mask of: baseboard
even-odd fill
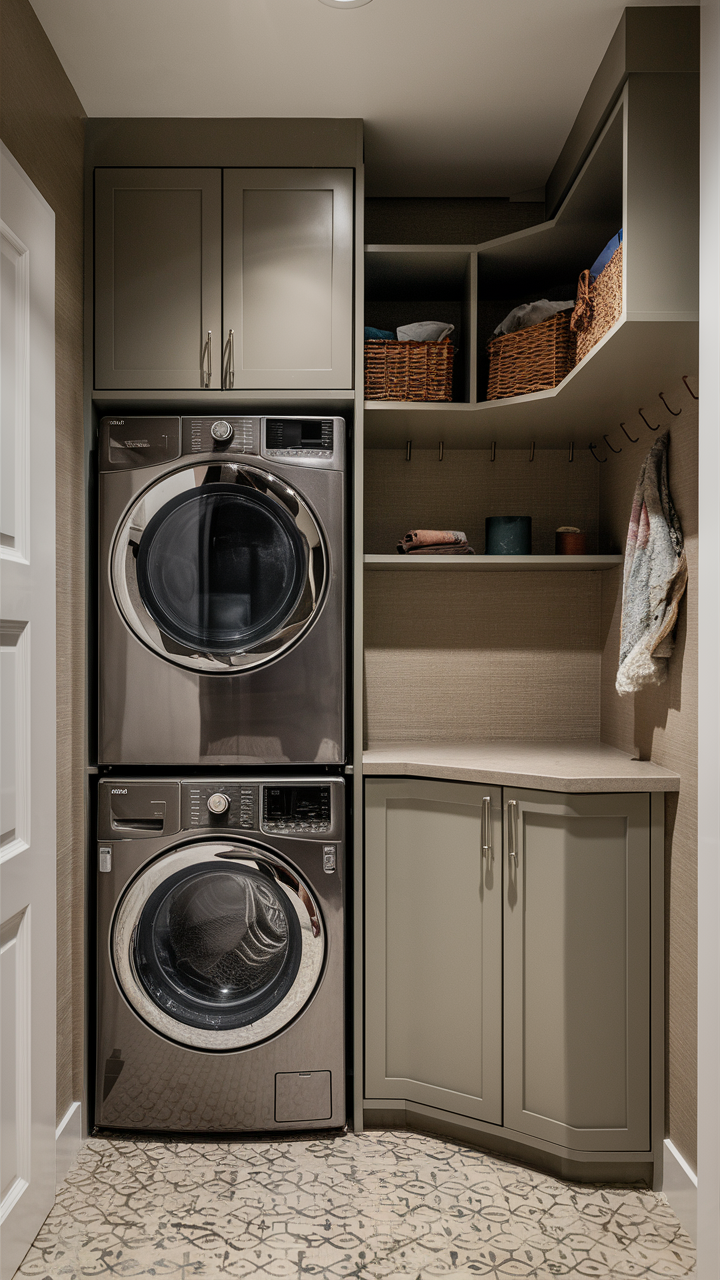
[[[681,1224],[693,1241],[697,1243],[697,1177],[670,1140],[666,1138],[664,1145],[663,1192]]]
[[[80,1101],[76,1101],[69,1108],[60,1122],[56,1130],[56,1184],[60,1184],[64,1179],[76,1156],[83,1142],[82,1129],[82,1110]]]

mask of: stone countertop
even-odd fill
[[[490,741],[455,745],[398,743],[365,750],[363,757],[364,775],[414,776],[574,793],[677,791],[680,787],[680,775],[650,761],[640,761],[617,749],[600,742],[556,743],[521,743],[509,741]]]

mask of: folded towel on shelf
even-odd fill
[[[381,329],[371,326],[364,326],[364,336],[365,340],[372,340],[395,341],[396,339],[394,332]]]
[[[596,259],[589,271],[591,282],[598,277],[619,247],[623,240],[623,230],[621,228],[618,234],[612,237],[601,253]]]
[[[635,692],[647,685],[663,683],[667,675],[667,665],[674,648],[673,632],[677,621],[679,605],[687,584],[687,566],[682,529],[669,492],[667,460],[669,433],[665,432],[655,442],[642,466],[634,494],[625,554],[621,627],[620,661],[616,679],[616,691],[622,695]]]
[[[494,336],[506,335],[542,322],[560,311],[571,309],[575,306],[575,300],[552,302],[547,299],[541,299],[534,302],[521,304],[509,312],[504,319],[494,330]]]
[[[406,550],[412,547],[427,546],[435,546],[439,544],[456,544],[467,542],[466,534],[460,531],[416,529],[405,534],[398,546]]]
[[[462,542],[450,544],[444,543],[406,548],[402,543],[398,543],[397,549],[399,553],[413,556],[430,555],[475,555],[474,549],[468,545],[468,541],[464,540]]]
[[[414,323],[398,327],[397,332],[397,340],[402,341],[440,341],[454,331],[455,326],[444,322],[427,321]]]

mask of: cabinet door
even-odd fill
[[[502,1117],[502,923],[501,794],[499,788],[422,780],[373,779],[366,782],[366,1097],[380,1099],[404,1099],[498,1124]]]
[[[95,387],[116,389],[193,389],[221,387],[221,254],[221,169],[135,169],[96,169],[95,250]]]
[[[224,356],[225,386],[239,388],[350,388],[352,384],[352,300],[353,170],[228,169],[224,171]]]
[[[650,924],[649,797],[643,794],[580,796],[505,789],[505,1126],[577,1150],[647,1150],[650,1146],[650,1021],[649,1004]]]

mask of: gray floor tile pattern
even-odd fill
[[[16,1276],[46,1280],[78,1280],[85,1277],[228,1277],[257,1280],[316,1277],[364,1280],[414,1280],[447,1276],[460,1280],[482,1277],[623,1277],[684,1277],[694,1274],[695,1249],[662,1196],[646,1190],[570,1184],[451,1141],[418,1133],[370,1131],[366,1133],[232,1142],[163,1142],[134,1137],[89,1140],[59,1191],[56,1204]]]

